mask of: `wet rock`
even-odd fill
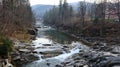
[[[28,33],[31,35],[36,35],[37,33],[37,31],[33,29],[28,29],[28,30],[27,34]]]
[[[21,58],[20,56],[15,56],[17,57],[12,58],[13,61],[18,60],[22,59]]]
[[[21,54],[17,51],[15,51],[11,53],[11,56],[13,61],[18,60],[21,58],[20,55]]]
[[[90,66],[93,67],[111,67],[115,65],[119,65],[120,67],[120,57],[108,56],[100,56],[102,57],[98,57],[94,59],[94,63],[93,61]]]
[[[69,48],[62,48],[64,52],[65,51],[67,53],[69,53],[69,51],[70,53]]]
[[[64,53],[60,50],[55,50],[53,51],[41,51],[42,53],[47,54],[60,54]]]
[[[54,66],[57,67],[62,67],[64,66],[58,65]]]
[[[69,48],[69,47],[65,45],[65,46],[62,47],[64,48]]]
[[[86,63],[87,62],[83,59],[78,60],[80,61],[75,61],[74,65],[83,67]]]
[[[63,63],[67,66],[64,67],[70,67],[68,66],[73,67],[82,67],[88,62],[81,56],[85,53],[81,54],[82,53],[78,54],[80,53],[73,55],[70,59],[66,60],[67,61]]]
[[[16,49],[15,51],[11,53],[12,63],[13,61],[14,65],[20,65],[26,63],[32,62],[38,60],[38,57],[32,54],[31,51],[32,50],[24,49],[20,49],[17,51]]]
[[[50,63],[46,63],[47,66],[50,66]]]
[[[74,61],[69,62],[65,63],[66,66],[73,66],[75,64]]]
[[[34,55],[30,54],[20,54],[22,55],[18,56],[18,59],[17,57],[15,58],[14,58],[13,62],[15,65],[19,65],[28,63],[38,60],[38,57]]]
[[[100,51],[109,51],[113,49],[109,46],[108,47],[106,43],[103,43],[98,41],[94,43],[92,48],[95,50]]]
[[[13,67],[13,66],[9,61],[8,59],[4,59],[4,61],[2,63],[2,67]]]
[[[17,44],[13,46],[17,49],[21,48],[25,48],[25,45],[23,44]]]
[[[33,30],[38,31],[38,29],[36,28]]]
[[[113,51],[112,49],[112,53],[119,54],[120,54],[120,46],[114,46]]]
[[[58,54],[41,54],[43,55],[43,59],[46,58],[54,57],[60,55]]]
[[[30,53],[31,51],[32,50],[24,49],[19,49],[19,52]]]

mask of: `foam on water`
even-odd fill
[[[70,52],[68,53],[67,53],[63,51],[64,53],[54,57],[42,59],[41,57],[43,56],[40,54],[39,53],[39,51],[41,51],[41,49],[37,49],[37,47],[45,46],[41,44],[50,44],[54,43],[50,40],[46,38],[35,38],[37,39],[33,41],[33,45],[35,46],[32,46],[36,48],[35,49],[38,53],[38,54],[36,54],[39,58],[39,60],[24,66],[22,67],[55,67],[55,65],[60,64],[65,61],[73,55],[80,52],[81,49],[86,49],[84,50],[89,49],[85,47],[87,46],[85,46],[79,42],[73,42],[71,45],[74,47],[68,51]],[[42,51],[49,51],[52,50],[50,51],[54,50],[53,51],[56,49],[45,49]]]
[[[68,58],[73,55],[77,53],[79,53],[80,49],[74,49],[76,50],[71,50],[70,53],[68,53],[62,54],[53,58],[60,60],[62,62],[63,62]]]
[[[52,44],[52,41],[46,38],[35,38],[37,39],[32,42],[34,46],[35,47],[39,47],[44,45],[42,44]]]

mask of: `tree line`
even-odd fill
[[[44,16],[44,22],[45,24],[50,25],[57,28],[57,29],[61,29],[67,31],[71,32],[69,33],[83,34],[81,35],[92,36],[105,36],[114,34],[118,34],[119,33],[120,25],[119,26],[120,20],[120,1],[118,0],[110,0],[112,1],[104,0],[95,0],[94,3],[90,3],[84,0],[84,1],[79,2],[77,10],[73,10],[75,9],[70,5],[68,4],[66,0],[64,0],[64,3],[63,0],[60,0],[60,2],[59,6],[54,6],[51,10],[47,11],[45,15]]]
[[[32,13],[30,5],[29,0],[2,0],[0,3],[0,58],[5,59],[9,57],[10,53],[13,49],[13,44],[14,44],[12,40],[10,39],[11,37],[15,38],[19,40],[21,38],[17,38],[17,36],[23,38],[25,38],[25,36],[28,36],[27,33],[28,30],[32,28],[33,28],[35,20],[34,21],[34,17]],[[23,34],[24,33],[26,34]]]
[[[11,36],[12,34],[19,30],[23,30],[29,28],[31,28],[33,25],[34,19],[31,9],[30,5],[29,0],[2,0],[2,4],[0,6],[0,32],[1,34],[6,36],[7,35]]]

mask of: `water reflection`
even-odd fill
[[[48,36],[49,36],[50,39],[58,43],[63,44],[70,44],[74,41],[75,41],[79,40],[69,35],[62,32],[60,32],[56,30],[48,30],[44,32],[46,33],[45,34]]]

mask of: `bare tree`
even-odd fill
[[[116,9],[119,22],[120,22],[120,0],[116,0],[116,4],[114,5],[116,5]]]
[[[82,22],[82,27],[86,26],[85,25],[85,22],[86,10],[87,5],[86,4],[85,0],[84,1],[79,3],[78,14],[78,15],[80,18],[80,22]]]
[[[26,28],[26,29],[28,28],[32,28],[33,17],[31,16],[33,16],[32,13],[29,2],[29,0],[24,1],[22,0],[3,0],[2,8],[1,6],[0,9],[0,21],[1,19],[0,24],[0,33],[4,34],[5,35],[12,35],[13,32],[17,30],[19,29],[17,28],[21,29]]]

